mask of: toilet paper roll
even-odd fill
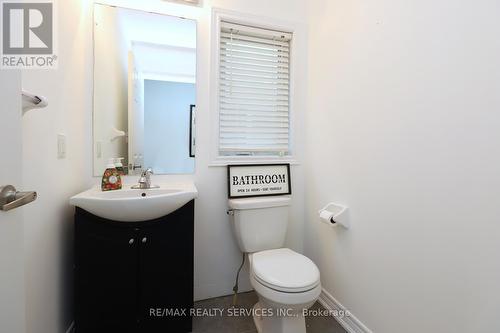
[[[351,228],[350,227],[350,223],[348,215],[348,207],[338,204],[332,202],[328,204],[323,208],[318,211],[319,217],[320,217],[320,221],[329,225],[332,227],[336,227],[340,225],[347,229]]]
[[[334,224],[332,221],[332,219],[333,215],[335,214],[327,210],[322,210],[320,213],[320,219],[324,222],[330,225]]]

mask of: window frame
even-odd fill
[[[297,47],[295,37],[296,37],[297,25],[292,23],[269,18],[262,17],[213,8],[212,13],[211,54],[212,55],[211,78],[211,119],[210,166],[225,166],[229,164],[249,164],[272,163],[283,163],[298,164],[296,146],[296,134],[297,114],[295,106],[295,84],[296,72],[294,59],[296,58]],[[221,155],[219,149],[219,120],[220,112],[219,108],[220,58],[220,34],[222,21],[251,26],[264,29],[280,31],[293,34],[290,44],[289,93],[289,154],[282,157],[278,156],[233,156]]]

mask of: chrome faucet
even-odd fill
[[[146,170],[142,172],[139,180],[137,185],[132,186],[132,189],[148,189],[159,188],[159,186],[155,185],[151,185],[151,175],[153,175],[154,174],[152,168],[147,168]]]

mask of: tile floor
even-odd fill
[[[195,317],[193,321],[193,333],[257,333],[252,316],[242,316],[238,317],[232,316],[227,316],[227,310],[232,307],[232,296],[226,296],[202,301],[195,303],[195,308],[199,311],[209,311],[212,309],[224,309],[223,313],[226,315],[207,316]],[[346,333],[339,323],[332,317],[306,317],[307,333]],[[252,309],[253,305],[257,302],[257,295],[253,292],[243,293],[238,295],[238,307],[245,311],[245,309]],[[318,302],[310,309],[318,309],[323,307]]]

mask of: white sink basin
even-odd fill
[[[196,188],[193,183],[185,183],[165,184],[156,189],[138,190],[140,189],[131,189],[131,185],[124,185],[124,188],[120,190],[103,192],[98,186],[74,196],[70,200],[70,204],[81,208],[99,217],[117,221],[130,222],[136,222],[145,221],[162,217],[178,209],[193,199],[197,197],[198,193]]]

